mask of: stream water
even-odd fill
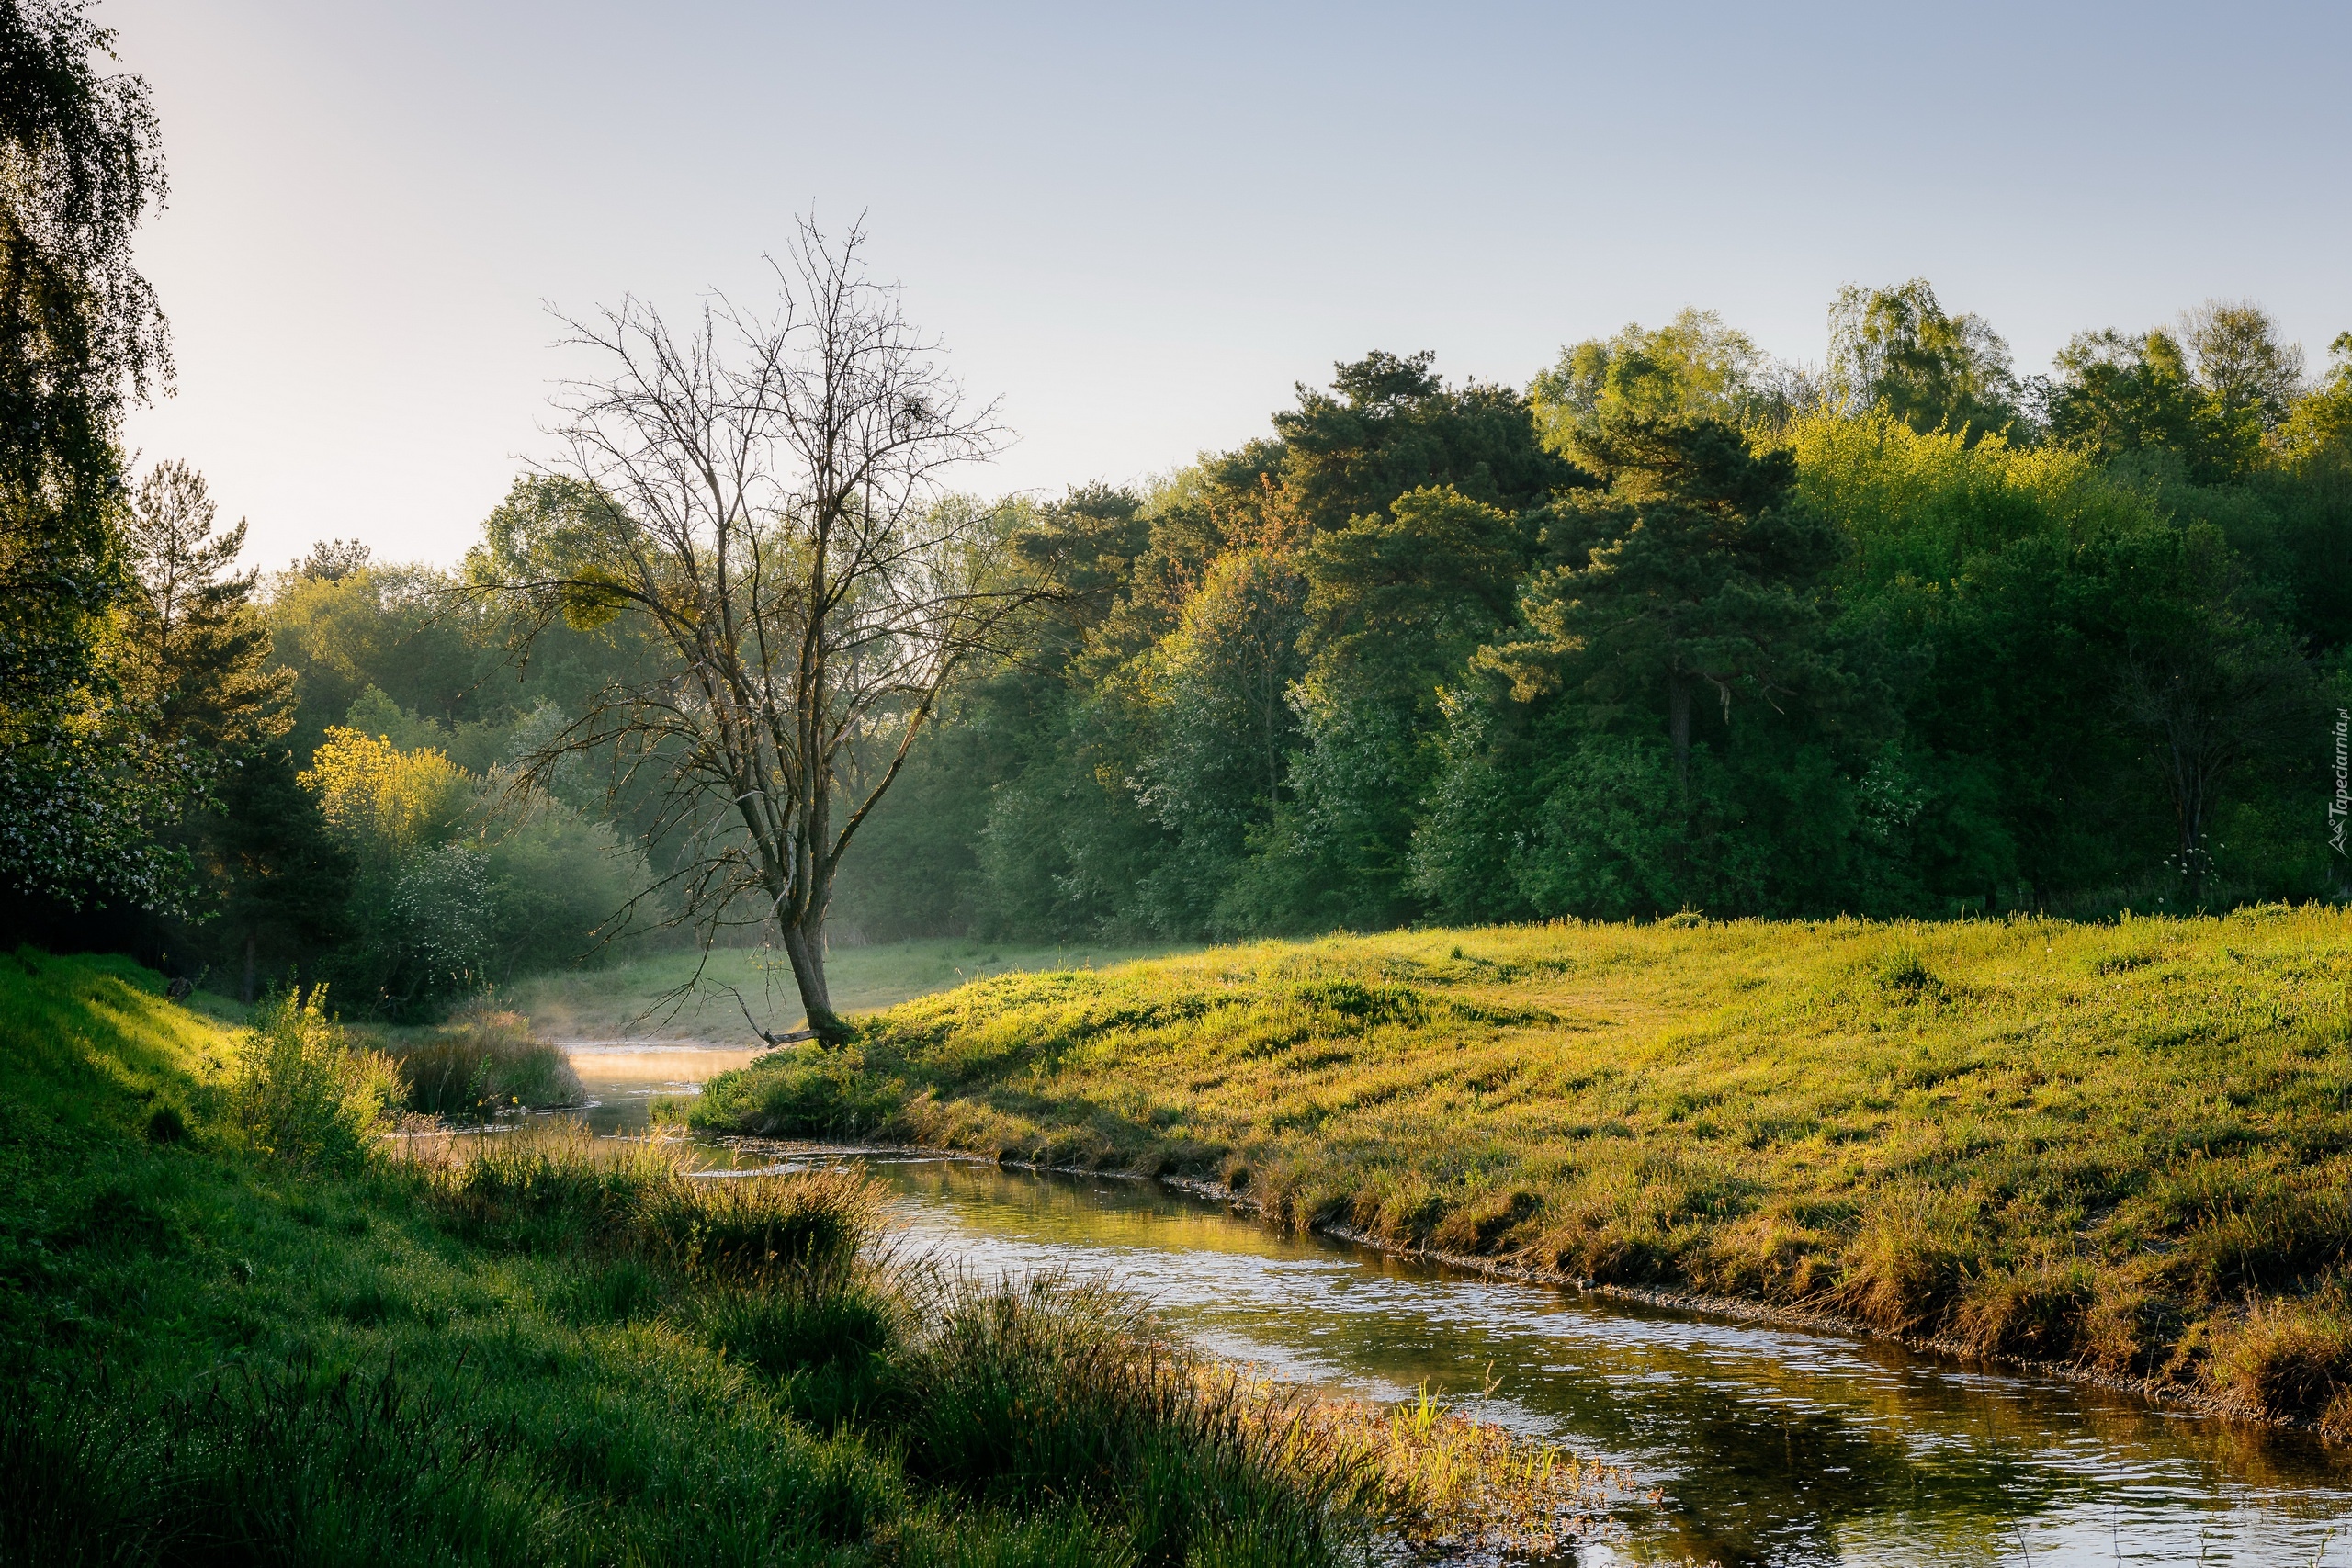
[[[1725,1321],[1428,1266],[1328,1238],[1283,1236],[1225,1207],[1139,1181],[1005,1171],[987,1162],[842,1150],[712,1150],[728,1163],[858,1159],[888,1186],[910,1244],[982,1273],[1044,1270],[1104,1278],[1155,1303],[1169,1320],[1212,1350],[1287,1378],[1380,1398],[1399,1398],[1427,1382],[1481,1416],[1630,1470],[1664,1502],[1631,1516],[1626,1539],[1581,1548],[1580,1562],[1713,1561],[1725,1564],[2352,1564],[2352,1475],[2307,1438],[2225,1423],[2059,1381],[1923,1357],[1834,1335]],[[653,1096],[687,1093],[750,1052],[586,1043],[570,1049],[597,1103],[582,1114],[599,1133],[641,1131]]]

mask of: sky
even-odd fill
[[[1377,6],[605,4],[599,0],[100,0],[94,13],[155,95],[172,192],[138,247],[173,326],[177,388],[128,422],[141,463],[183,457],[205,471],[225,515],[250,521],[249,559],[277,568],[322,537],[357,537],[383,558],[454,562],[526,463],[554,449],[543,428],[556,380],[592,367],[559,350],[555,310],[582,314],[629,294],[682,313],[714,288],[757,303],[802,214],[833,232],[863,216],[871,260],[974,398],[994,400],[1018,443],[957,485],[985,494],[1136,481],[1266,432],[1268,414],[1367,349],[1433,350],[1441,374],[1523,385],[1567,344],[1701,305],[1787,359],[1819,361],[1837,288],[1928,277],[1947,308],[1986,316],[2030,373],[2081,328],[2145,328],[2211,297],[2258,300],[2318,364],[2352,318],[2352,5]]]

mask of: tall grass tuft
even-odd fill
[[[2312,1421],[2332,1438],[2352,1438],[2352,1299],[2339,1282],[2313,1301],[2255,1303],[2243,1318],[2220,1335],[2213,1359],[2214,1379],[2239,1405],[2255,1411],[2285,1413]]]
[[[1551,1559],[1598,1530],[1608,1508],[1635,1493],[1635,1481],[1628,1471],[1588,1461],[1449,1408],[1425,1384],[1408,1404],[1393,1407],[1325,1399],[1306,1406],[1307,1425],[1330,1455],[1326,1463],[1359,1468],[1370,1477],[1378,1513],[1409,1550],[1420,1557],[1453,1561],[1464,1556]]]
[[[927,1334],[904,1354],[904,1407],[899,1421],[911,1472],[976,1501],[1001,1505],[1029,1497],[1062,1501],[1116,1517],[1143,1561],[1317,1562],[1340,1552],[1373,1495],[1369,1472],[1317,1438],[1301,1400],[1274,1398],[1237,1372],[1212,1368],[1161,1333],[1134,1303],[1097,1285],[1035,1276],[989,1284],[953,1280],[939,1284]]]
[[[252,1028],[243,1038],[229,1088],[230,1116],[255,1149],[305,1168],[348,1169],[367,1163],[388,1111],[400,1093],[400,1077],[390,1060],[381,1053],[352,1045],[341,1026],[324,1010],[325,988],[321,986],[305,997],[289,990],[266,999]]]
[[[586,1099],[585,1089],[564,1053],[556,1045],[534,1036],[527,1019],[520,1013],[480,1007],[467,1010],[420,1038],[387,1043],[405,1085],[405,1103],[410,1110],[427,1114],[470,1117],[513,1109],[542,1109],[580,1104]]]
[[[424,1134],[407,1140],[402,1160],[429,1201],[469,1236],[525,1250],[569,1249],[639,1255],[674,1265],[700,1278],[760,1281],[785,1275],[844,1269],[880,1226],[880,1201],[874,1186],[858,1172],[842,1169],[729,1177],[696,1176],[676,1146],[662,1143],[594,1138],[580,1126],[567,1122],[502,1134]]]

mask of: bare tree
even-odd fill
[[[856,228],[835,243],[804,221],[771,311],[754,314],[716,296],[684,333],[634,298],[585,321],[565,318],[574,344],[604,360],[603,378],[571,382],[557,400],[566,456],[528,488],[528,503],[502,508],[472,568],[472,585],[524,605],[526,637],[560,616],[579,626],[626,617],[657,656],[654,674],[614,682],[526,761],[526,776],[541,778],[575,753],[607,757],[616,793],[650,779],[659,804],[652,836],[670,846],[675,916],[711,936],[752,908],[786,953],[813,1036],[829,1046],[848,1037],[826,986],[824,921],[835,876],[852,840],[893,782],[951,678],[1025,601],[992,512],[946,494],[942,478],[952,466],[991,457],[1003,438],[991,406],[970,410],[928,340],[903,318],[897,291],[868,278]]]

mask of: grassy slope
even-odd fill
[[[1288,1223],[1346,1222],[1393,1243],[1495,1256],[1602,1281],[1692,1290],[1832,1313],[1882,1330],[2138,1378],[2352,1434],[2352,1321],[2346,1284],[2352,1235],[2352,919],[2338,911],[2271,909],[2195,922],[1577,926],[1426,932],[1224,949],[1101,973],[1008,976],[903,1005],[869,1021],[862,1043],[839,1056],[781,1055],[712,1084],[695,1115],[705,1125],[922,1141],[1031,1159],[1224,1179]]]
[[[849,1173],[699,1181],[662,1145],[595,1143],[574,1131],[424,1141],[337,1175],[298,1172],[243,1147],[221,1088],[242,1042],[215,1021],[163,999],[159,977],[119,960],[49,958],[28,951],[0,959],[0,1564],[888,1563],[897,1565],[1230,1563],[1329,1568],[1374,1528],[1410,1541],[1459,1534],[1550,1551],[1558,1522],[1615,1498],[1624,1478],[1566,1462],[1456,1416],[1393,1424],[1384,1413],[1280,1393],[1201,1361],[1116,1297],[1046,1282],[998,1286],[871,1256],[875,1195]]]
[[[670,953],[627,961],[607,968],[564,971],[518,981],[501,999],[528,1015],[538,1032],[556,1038],[683,1038],[736,1042],[751,1040],[735,998],[716,985],[735,986],[766,1028],[797,1028],[803,1017],[793,981],[780,953],[725,948],[710,953],[707,965],[696,953]],[[882,1008],[977,978],[1010,972],[1102,967],[1167,950],[1070,945],[1042,947],[950,939],[834,949],[828,961],[829,980],[837,1010],[851,1011]],[[693,979],[699,964],[710,987],[674,1009],[662,996]]]
[[[1076,1495],[1049,1483],[995,1495],[983,1483],[998,1450],[956,1438],[943,1451],[982,1477],[917,1478],[910,1456],[941,1449],[937,1400],[874,1441],[800,1409],[834,1384],[795,1370],[810,1356],[865,1355],[858,1311],[820,1334],[803,1320],[832,1298],[767,1286],[715,1294],[657,1258],[475,1235],[429,1204],[417,1177],[383,1165],[344,1177],[305,1176],[240,1153],[216,1114],[215,1067],[237,1044],[219,1025],[161,998],[158,977],[119,961],[47,958],[0,954],[0,1561],[198,1562],[1092,1562],[1127,1560],[1125,1526],[1039,1498]],[[160,1143],[169,1106],[195,1135]],[[1019,1394],[985,1343],[977,1365]]]
[[[476,1527],[447,1519],[407,1543],[417,1558],[598,1557],[630,1547],[704,1561],[754,1560],[747,1532],[764,1522],[820,1549],[823,1535],[789,1523],[794,1505],[826,1500],[888,1512],[893,1478],[850,1439],[823,1439],[798,1427],[736,1366],[623,1301],[617,1310],[593,1268],[462,1249],[379,1182],[306,1177],[141,1135],[153,1104],[175,1103],[203,1127],[204,1063],[234,1051],[226,1032],[156,996],[157,978],[120,961],[48,959],[26,953],[0,964],[0,1166],[11,1201],[0,1209],[0,1350],[19,1399],[84,1385],[93,1366],[150,1405],[221,1382],[234,1394],[254,1376],[274,1393],[352,1373],[372,1393],[393,1367],[403,1404],[446,1425],[443,1432],[389,1434],[429,1476],[439,1439],[512,1426],[519,1441],[567,1455],[549,1500],[577,1509],[568,1539],[517,1541],[510,1551],[480,1536],[537,1511],[510,1497],[487,1498]],[[365,1541],[277,1543],[291,1560],[367,1560],[380,1537]],[[38,1499],[10,1487],[0,1557]],[[23,1405],[10,1411],[10,1457],[24,1458]],[[102,1511],[96,1475],[82,1478],[93,1515]]]

